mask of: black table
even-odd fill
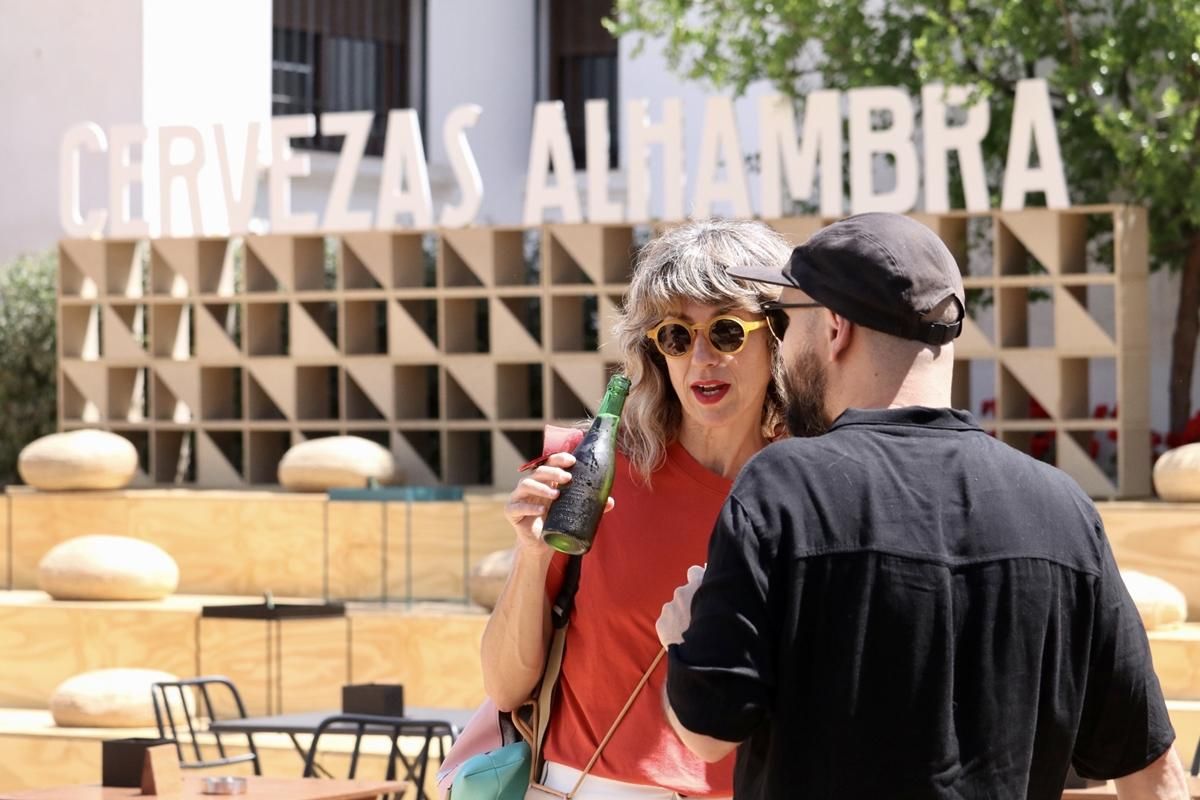
[[[314,734],[326,718],[342,715],[338,709],[254,717],[225,719],[212,722],[208,729],[214,733],[229,734],[281,733],[289,736],[298,753],[305,759],[307,753],[295,738],[297,734]],[[433,739],[439,739],[439,762],[445,753],[440,740],[447,735],[453,743],[474,712],[469,709],[456,709],[408,707],[400,725],[402,734],[421,737],[425,740],[421,752],[427,756]],[[417,800],[428,800],[423,781],[425,771],[423,760],[419,766],[401,756],[408,774],[407,779],[414,782]],[[325,728],[326,732],[355,734],[358,726],[335,724]],[[393,725],[389,724],[385,727],[390,731]]]

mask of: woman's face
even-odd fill
[[[691,331],[691,350],[681,357],[665,357],[671,384],[680,400],[685,424],[695,424],[706,428],[724,426],[752,419],[756,426],[762,418],[768,388],[772,377],[768,327],[763,326],[746,332],[744,345],[738,353],[730,354],[715,349],[704,331]],[[666,316],[693,325],[706,325],[717,316],[730,315],[751,323],[763,321],[762,315],[737,308],[721,308],[689,301],[674,309]]]

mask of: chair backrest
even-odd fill
[[[182,769],[201,769],[250,762],[256,775],[261,775],[261,766],[256,747],[250,733],[244,734],[249,752],[233,755],[228,755],[222,735],[199,724],[200,717],[211,721],[236,717],[243,718],[247,716],[242,698],[236,687],[228,678],[221,676],[201,676],[170,682],[159,682],[152,685],[151,691],[156,721],[160,737],[174,740]],[[206,758],[197,736],[198,732],[207,734],[213,738],[218,756]],[[186,749],[180,738],[181,728],[187,732],[189,745]],[[214,704],[214,695],[223,702]]]
[[[374,739],[388,742],[388,750],[385,780],[397,780],[397,762],[404,766],[404,779],[415,783],[418,798],[425,796],[423,791],[432,741],[436,739],[439,747],[438,758],[443,756],[442,737],[454,737],[455,731],[448,722],[439,720],[421,720],[399,717],[353,714],[337,714],[324,719],[314,733],[305,761],[303,777],[315,777],[319,768],[316,759],[322,737],[330,735],[354,736],[347,778],[355,779],[364,740]],[[402,752],[399,743],[400,737],[421,737],[423,743],[417,755],[411,758]]]

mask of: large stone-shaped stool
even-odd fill
[[[365,488],[370,478],[384,484],[391,482],[395,475],[395,461],[390,451],[373,441],[357,436],[335,436],[316,439],[294,445],[285,454],[278,467],[278,481],[287,490],[321,492],[336,488]]]
[[[117,489],[127,486],[134,477],[138,466],[138,454],[132,443],[123,437],[113,433],[90,429],[44,435],[28,445],[19,453],[18,470],[23,481],[31,487],[42,490]]]
[[[87,535],[68,540],[53,547],[39,562],[39,587],[57,600],[158,600],[174,592],[179,583],[179,569],[173,558],[157,545],[130,537],[103,535]]]
[[[1173,502],[1193,502],[1200,501],[1200,443],[1193,443],[1169,450],[1156,460],[1153,470],[1153,481],[1156,492],[1161,499]]]
[[[169,673],[146,669],[115,668],[86,672],[68,679],[55,689],[49,701],[49,708],[57,725],[63,727],[152,727],[156,725],[150,687],[157,682],[178,681],[177,677]],[[183,720],[182,705],[177,692],[172,689],[166,693],[176,720]],[[194,709],[194,699],[188,689],[183,695],[189,707]]]
[[[473,602],[491,611],[494,607],[511,571],[515,554],[513,548],[490,553],[472,568],[468,580],[468,590],[470,598]]]
[[[1121,570],[1121,575],[1139,613],[1147,631],[1175,628],[1185,622],[1187,615],[1187,602],[1183,592],[1167,581],[1151,575],[1131,570]]]

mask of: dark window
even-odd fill
[[[613,0],[549,0],[549,98],[563,101],[576,167],[581,169],[586,166],[585,101],[592,99],[606,99],[608,103],[610,139],[608,159],[610,169],[618,165],[618,41],[602,26],[602,20],[613,13]]]
[[[313,113],[317,115],[317,134],[313,139],[292,141],[296,147],[337,151],[343,137],[322,135],[320,115],[325,112],[370,110],[376,112],[367,145],[367,154],[382,155],[388,109],[409,107],[410,63],[410,21],[408,0],[273,0],[272,112],[275,116]]]

